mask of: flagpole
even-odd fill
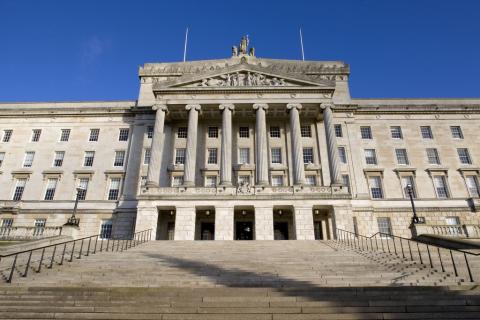
[[[305,60],[304,53],[303,38],[302,34],[302,30],[301,27],[299,31],[300,35],[301,49],[302,54],[302,58],[303,62]]]
[[[187,45],[188,39],[188,28],[187,26],[185,37],[185,42],[184,49],[183,62],[187,61],[186,60]]]

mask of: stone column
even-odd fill
[[[215,240],[233,240],[234,236],[234,207],[215,207]]]
[[[196,214],[196,210],[194,206],[187,207],[176,207],[175,221],[174,240],[195,240],[195,230]]]
[[[269,206],[270,207],[255,207],[255,240],[274,240],[273,207]]]
[[[185,163],[184,168],[184,186],[195,186],[195,178],[196,156],[197,140],[198,130],[198,114],[201,108],[201,105],[186,105],[186,110],[189,111],[188,120],[187,142],[186,151]]]
[[[331,109],[332,105],[328,103],[324,103],[320,105],[323,110],[323,116],[324,122],[327,141],[327,147],[328,151],[330,172],[331,182],[332,185],[343,185],[343,183],[340,172],[340,164],[336,139],[333,121],[333,115]]]
[[[290,126],[292,143],[294,182],[295,185],[301,185],[305,184],[305,177],[303,155],[303,147],[301,133],[301,128],[299,115],[299,111],[303,106],[300,104],[287,104],[287,108],[290,114]]]
[[[220,184],[223,186],[232,186],[232,112],[234,109],[234,104],[221,104],[219,107],[220,110],[223,110],[222,115],[222,134],[221,157],[221,161]]]
[[[295,206],[294,209],[294,221],[296,233],[296,240],[315,240],[313,217],[312,206],[299,207]]]
[[[256,185],[269,185],[268,172],[268,149],[267,140],[266,117],[266,111],[268,108],[268,104],[254,104],[253,107],[256,112]]]
[[[166,105],[155,105],[151,108],[156,111],[156,115],[154,127],[154,131],[152,140],[151,151],[151,157],[148,166],[147,181],[146,186],[150,187],[159,186],[159,180],[162,154],[164,142],[163,136],[165,116],[168,110]]]

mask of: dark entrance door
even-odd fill
[[[289,239],[288,234],[288,222],[275,222],[274,225],[274,239],[277,240],[287,240]]]
[[[323,237],[321,223],[320,221],[315,221],[314,224],[314,230],[315,240],[323,240]]]
[[[174,240],[174,234],[175,226],[175,222],[168,222],[167,227],[167,239],[170,240]]]
[[[253,222],[249,221],[250,222],[236,222],[236,240],[253,240]]]
[[[202,222],[201,225],[201,240],[214,240],[214,223]]]

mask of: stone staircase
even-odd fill
[[[347,248],[334,241],[214,241],[207,242],[158,241],[147,243],[123,252],[102,252],[50,269],[42,269],[41,273],[31,272],[27,278],[16,277],[12,284],[0,283],[0,318],[5,319],[428,319],[480,319],[480,290],[474,283],[466,282],[464,278],[410,261],[374,252],[365,252]]]

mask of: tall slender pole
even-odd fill
[[[183,62],[187,61],[186,60],[187,45],[188,39],[188,26],[186,29],[185,39],[184,50]]]
[[[302,34],[302,30],[300,27],[299,31],[300,35],[301,49],[302,54],[302,58],[303,62],[305,60],[304,53],[303,38]]]

